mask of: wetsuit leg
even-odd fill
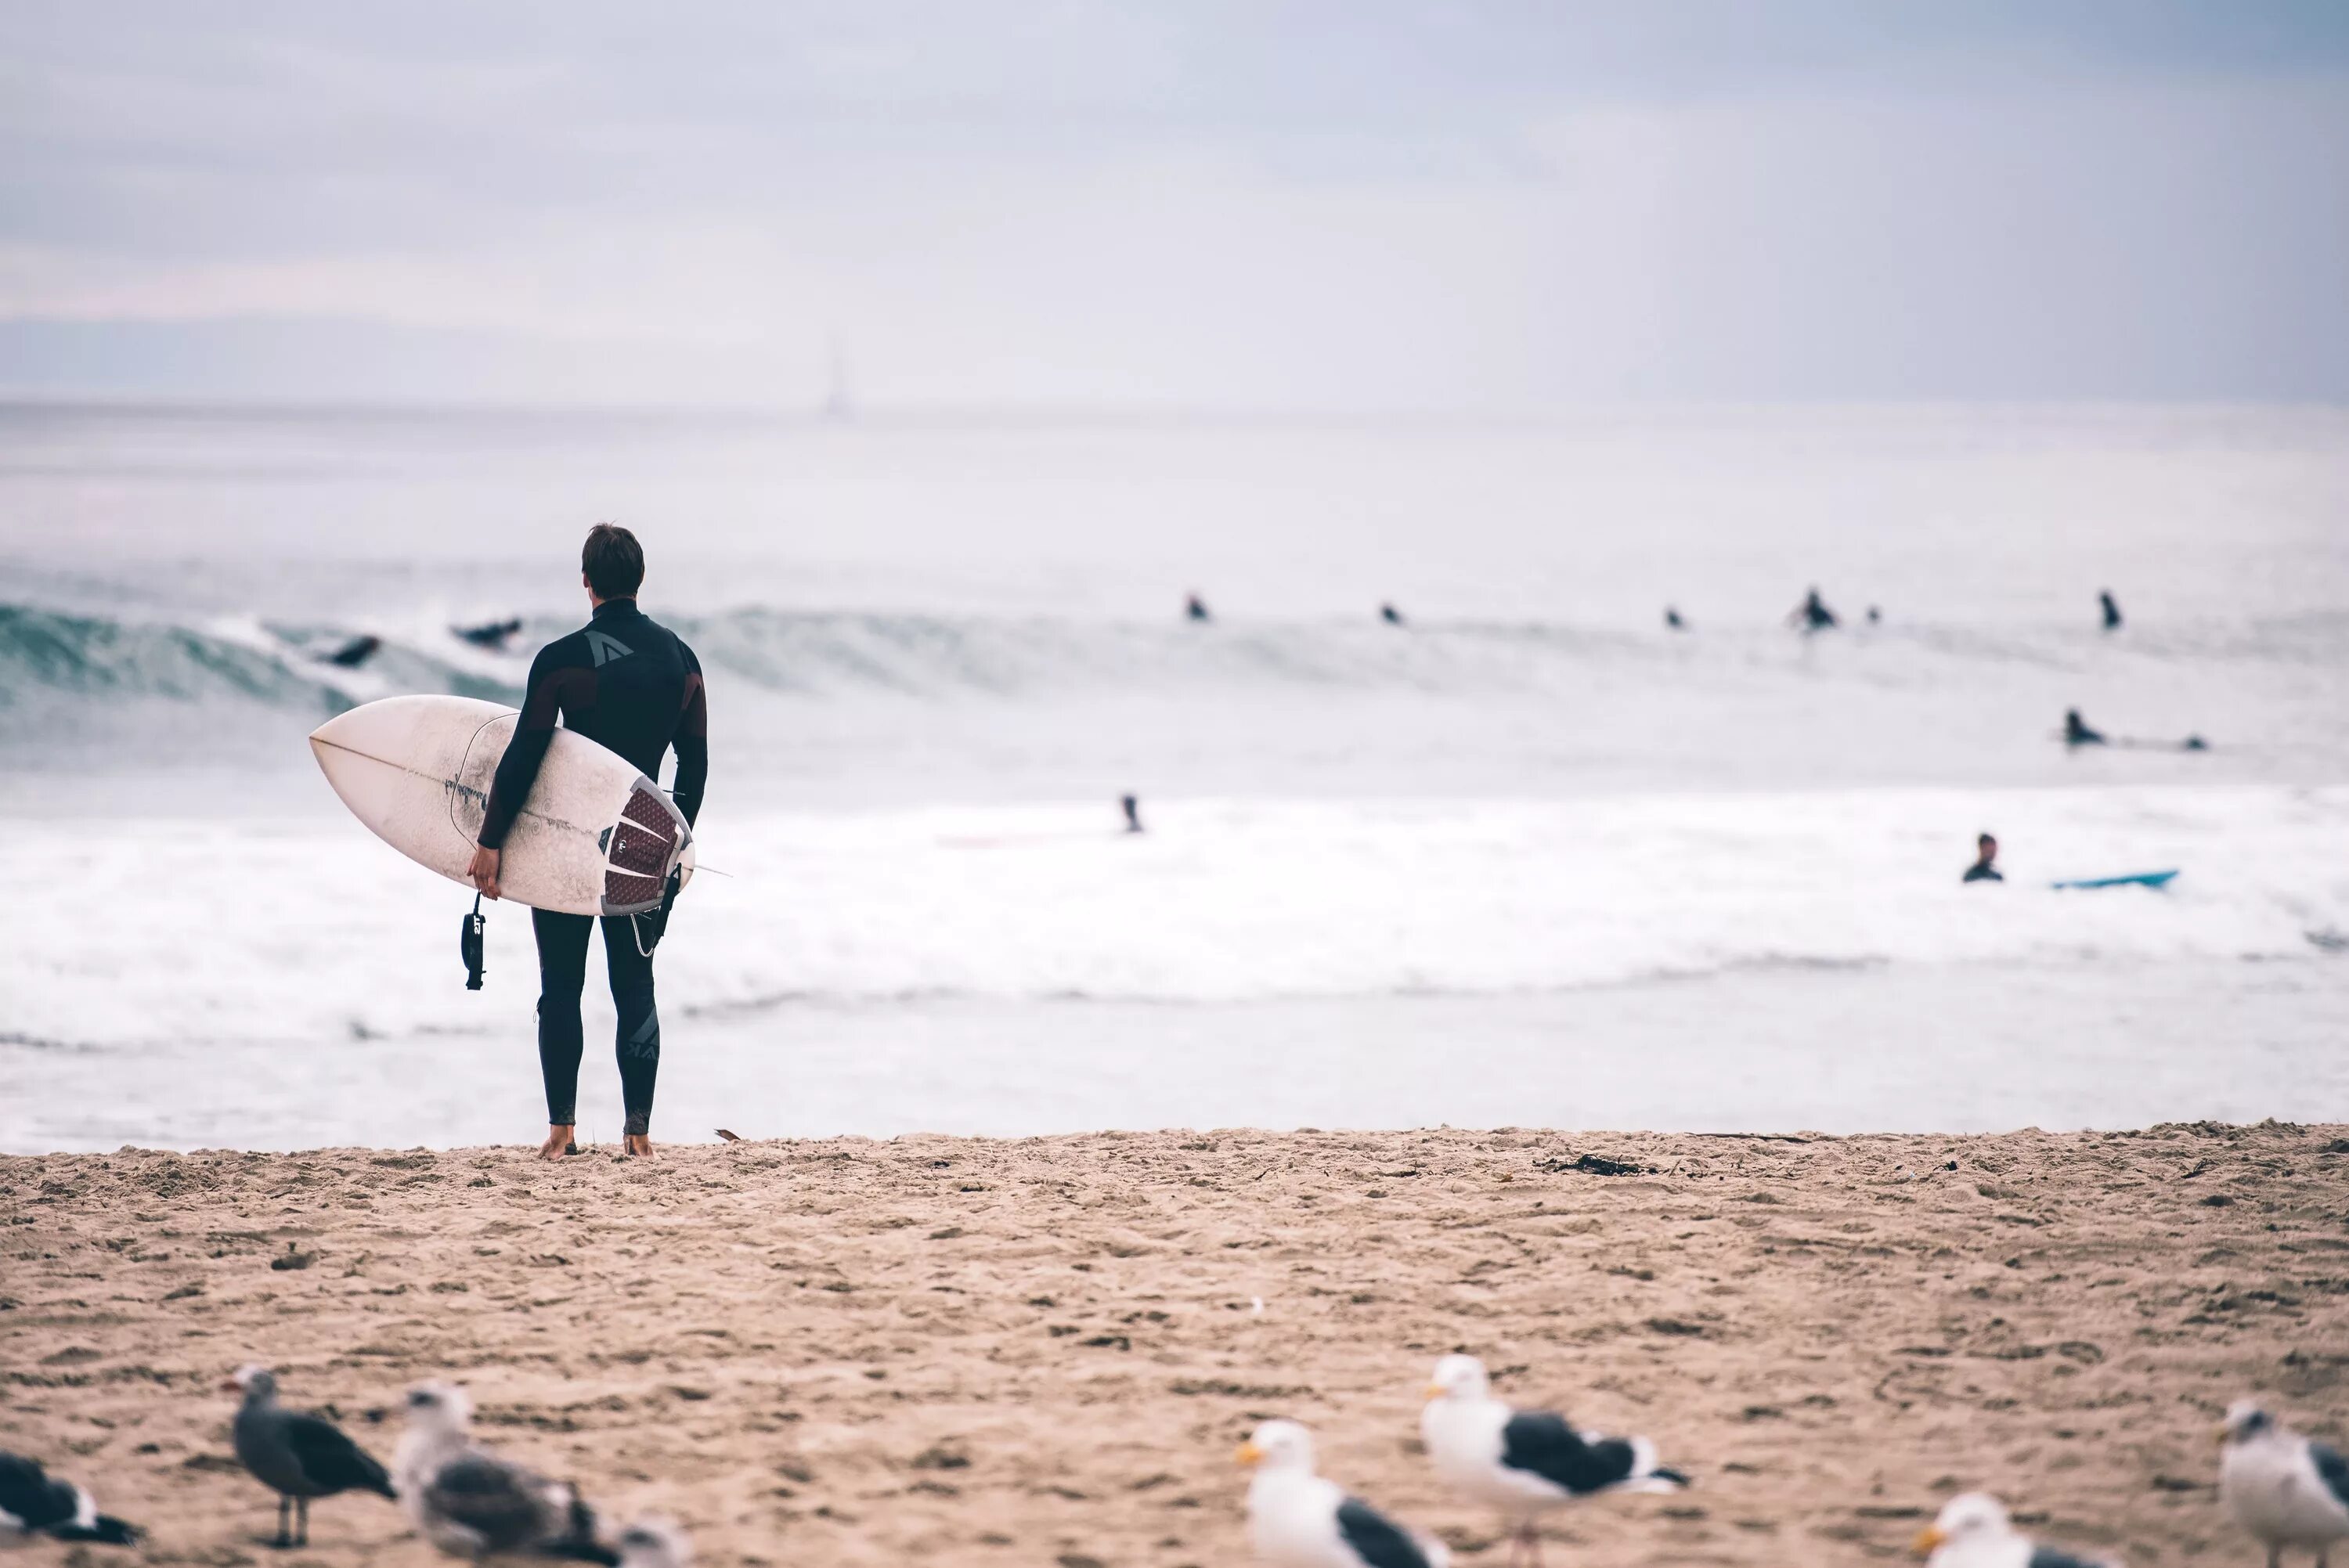
[[[640,954],[632,921],[625,917],[604,917],[602,924],[609,979],[616,1014],[616,1047],[626,1115],[625,1132],[647,1136],[660,1056],[659,1023],[656,1006],[652,957]]]
[[[574,1125],[578,1071],[583,1053],[581,999],[585,982],[587,945],[595,920],[589,916],[533,910],[533,923],[540,962],[542,988],[537,1009],[538,1043],[550,1125]]]

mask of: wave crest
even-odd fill
[[[1783,669],[1812,678],[1846,673],[1870,685],[1930,686],[1964,669],[2079,672],[2116,658],[2167,664],[2335,670],[2349,662],[2349,613],[2188,626],[2115,643],[2079,630],[1911,625],[1850,633],[1807,649],[1776,628],[1726,628],[1678,638],[1541,623],[1432,622],[1405,628],[1313,620],[1201,626],[1135,622],[750,608],[672,621],[709,668],[750,687],[787,696],[876,693],[1008,697],[1106,690],[1280,690],[1492,695],[1582,694],[1595,678],[1736,686]],[[48,693],[69,697],[239,702],[324,714],[394,691],[440,691],[518,703],[530,649],[568,629],[552,618],[526,624],[511,656],[471,648],[444,630],[370,623],[305,625],[234,616],[176,623],[0,603],[0,707]],[[361,634],[381,645],[357,669],[339,668],[322,656]]]

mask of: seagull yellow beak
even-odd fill
[[[1235,1452],[1235,1462],[1245,1467],[1251,1467],[1260,1462],[1264,1456],[1260,1448],[1252,1440],[1244,1441]]]
[[[1916,1536],[1911,1545],[1911,1551],[1918,1556],[1929,1556],[1947,1540],[1946,1535],[1936,1526],[1928,1526]]]
[[[1439,1398],[1444,1397],[1447,1391],[1441,1384],[1431,1382],[1426,1387],[1424,1392],[1424,1398],[1431,1400]]]
[[[2230,1439],[2230,1433],[2229,1429],[2222,1425],[2214,1429],[2213,1439],[2216,1445],[2224,1447]]]

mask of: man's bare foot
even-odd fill
[[[652,1158],[654,1152],[649,1136],[646,1134],[626,1134],[624,1140],[624,1153],[629,1157]]]
[[[558,1161],[574,1150],[574,1125],[559,1124],[550,1126],[546,1139],[538,1151],[538,1159],[549,1161]]]

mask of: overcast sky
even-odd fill
[[[863,407],[1038,405],[1282,409],[1509,409],[1612,398],[2349,398],[2349,5],[2332,0],[1627,1],[1623,4],[1080,4],[1071,0],[710,5],[18,0],[0,10],[0,386],[19,391],[251,397],[565,400],[806,406],[823,397],[834,340]]]

